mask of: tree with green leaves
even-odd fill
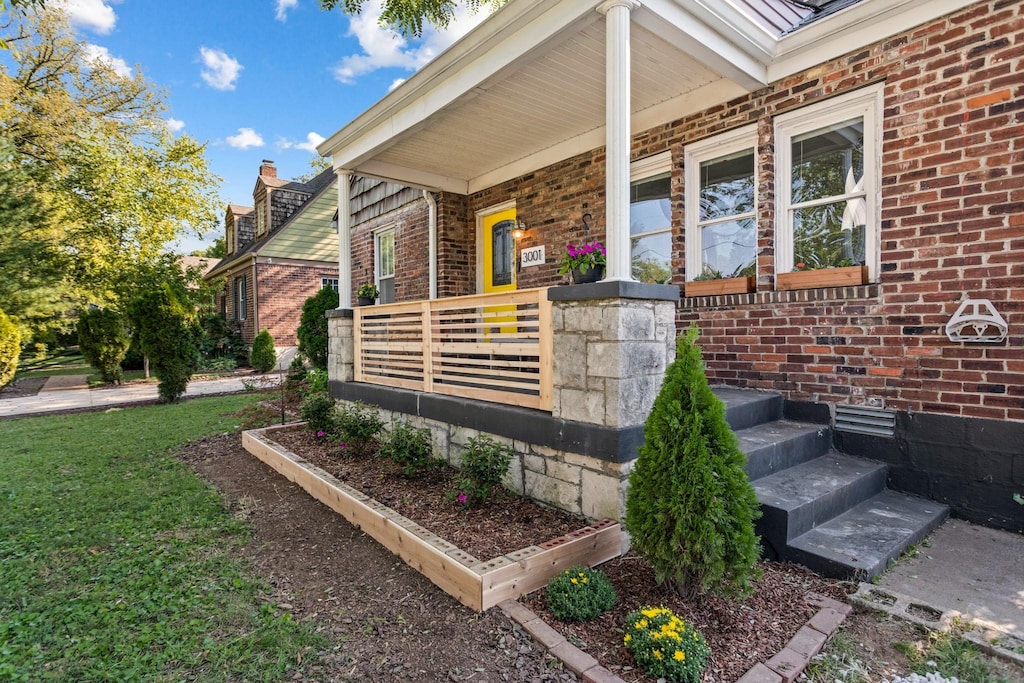
[[[645,440],[630,476],[625,521],[635,551],[651,563],[659,583],[667,581],[683,597],[698,597],[708,593],[742,595],[750,591],[750,581],[756,577],[760,550],[753,523],[760,515],[759,505],[744,468],[745,458],[727,422],[723,403],[713,394],[706,379],[695,327],[678,336],[676,360],[670,365],[645,427]]]
[[[80,351],[87,362],[99,372],[103,381],[109,383],[120,383],[122,375],[121,364],[130,346],[131,338],[127,328],[127,322],[123,315],[111,309],[96,309],[80,312],[77,329]]]
[[[308,358],[313,367],[322,370],[327,370],[328,350],[328,322],[326,316],[327,311],[339,307],[339,295],[333,288],[324,287],[315,295],[304,302],[300,319],[300,324],[297,330],[298,346],[299,352]]]
[[[199,334],[193,318],[193,312],[181,302],[170,285],[166,283],[161,286],[145,292],[131,302],[128,315],[133,327],[134,341],[141,352],[149,359],[153,371],[159,380],[158,391],[161,403],[175,403],[185,392],[188,383],[198,366],[199,356],[197,342]]]
[[[418,37],[422,35],[425,23],[440,29],[446,28],[455,18],[455,11],[460,3],[453,0],[383,0],[382,14],[380,20],[381,25],[391,28],[404,36]],[[360,14],[363,10],[366,0],[320,0],[320,5],[323,10],[331,10],[339,6],[345,13],[352,15]],[[478,11],[483,7],[499,8],[509,0],[463,0],[469,11]]]
[[[4,312],[0,309],[0,388],[6,386],[15,376],[21,349],[20,346],[21,336],[18,328]]]

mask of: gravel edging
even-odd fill
[[[766,662],[755,664],[736,683],[792,683],[804,670],[812,658],[819,653],[831,635],[852,611],[852,606],[815,592],[808,592],[804,598],[808,603],[820,609],[804,624],[783,649]],[[604,667],[593,657],[566,640],[562,635],[525,606],[517,601],[508,600],[498,604],[503,612],[521,627],[540,645],[588,683],[624,683],[622,679]]]

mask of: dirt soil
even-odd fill
[[[4,399],[19,398],[37,395],[42,388],[46,384],[47,377],[22,377],[15,380],[0,389],[0,399]]]

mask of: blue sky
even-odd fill
[[[252,191],[262,158],[275,160],[279,177],[292,178],[307,172],[315,143],[332,134],[483,19],[482,15],[462,16],[445,32],[427,31],[422,39],[408,41],[377,26],[378,0],[368,0],[363,16],[351,18],[338,11],[323,12],[315,0],[178,0],[174,3],[154,0],[64,0],[50,5],[62,6],[96,59],[105,59],[119,69],[140,70],[166,92],[168,125],[207,143],[207,157],[213,171],[222,178],[220,193],[222,201],[251,206]],[[187,252],[207,244],[220,233],[210,233],[203,243],[193,237],[182,241],[181,250]]]

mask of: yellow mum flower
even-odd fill
[[[575,585],[578,584],[578,579],[574,577],[572,578],[571,579],[571,583]]]
[[[660,614],[659,610],[655,608],[650,608],[648,609],[642,610],[641,614],[649,618],[654,618]]]
[[[636,628],[641,629],[646,629],[649,623],[646,619],[641,619],[636,625]]]
[[[627,633],[624,637],[624,643],[626,643],[630,642],[631,638],[631,635]]]
[[[658,650],[654,650],[652,654],[653,654],[654,658],[660,661],[664,657],[662,656],[662,652],[659,648]]]
[[[588,579],[585,577],[581,580],[583,584],[584,584],[588,583]]]
[[[680,662],[684,661],[686,656],[684,652],[680,650],[676,650],[674,654],[674,658],[675,660]]]

